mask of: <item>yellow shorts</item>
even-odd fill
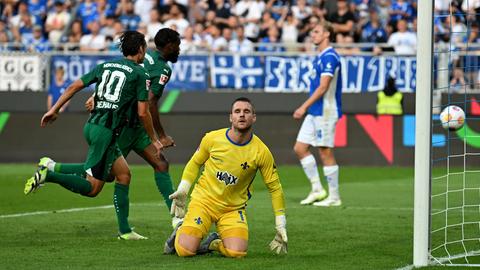
[[[227,212],[222,212],[216,211],[210,207],[196,200],[192,200],[190,203],[182,225],[177,232],[177,236],[180,234],[187,234],[198,238],[202,238],[207,235],[212,224],[216,224],[217,231],[220,235],[221,239],[232,237],[242,238],[248,241],[248,226],[245,208]]]

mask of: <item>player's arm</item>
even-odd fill
[[[84,88],[84,82],[80,79],[78,79],[68,86],[64,93],[60,96],[59,100],[44,114],[41,120],[41,127],[45,127],[46,125],[55,121],[58,116],[58,114],[63,105],[67,103],[75,94],[76,93]]]
[[[149,97],[149,110],[152,117],[153,126],[155,130],[159,137],[160,142],[162,143],[164,147],[176,146],[175,145],[173,138],[172,138],[166,134],[160,120],[160,118],[158,110],[158,104],[160,97],[160,96],[155,94],[151,91],[150,90]]]
[[[202,140],[198,148],[185,167],[182,176],[181,181],[176,191],[168,197],[173,200],[171,208],[171,214],[175,215],[178,218],[183,218],[185,214],[186,199],[192,185],[196,179],[200,170],[201,166],[206,162],[209,157],[209,151],[211,143],[211,140],[207,134]]]
[[[283,190],[279,178],[272,154],[265,146],[265,149],[261,156],[259,168],[267,188],[271,196],[273,210],[275,217],[275,222],[276,234],[274,240],[270,244],[270,248],[278,254],[283,253],[287,253],[287,244],[288,240],[286,227],[285,204]]]
[[[160,140],[165,147],[175,146],[173,138],[167,135],[161,123],[158,108],[159,99],[160,99],[164,91],[165,87],[169,81],[171,76],[171,69],[162,67],[161,70],[161,75],[157,76],[151,78],[152,80],[151,90],[149,94],[149,106],[153,121],[154,127],[158,135]]]
[[[157,156],[159,156],[160,152],[163,147],[158,138],[153,126],[152,118],[149,110],[148,99],[149,88],[150,82],[148,74],[143,70],[139,74],[140,77],[139,82],[137,85],[137,113],[139,118],[143,125],[145,130],[157,152]]]
[[[332,75],[331,77],[329,73],[320,77],[320,84],[319,86],[309,98],[295,111],[293,116],[296,120],[302,118],[310,106],[311,106],[319,99],[323,96],[328,89],[332,80]]]

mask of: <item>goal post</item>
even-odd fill
[[[433,0],[423,0],[418,2],[417,39],[417,54],[415,114],[416,123],[415,130],[415,152],[414,185],[414,224],[413,247],[413,263],[415,267],[419,267],[428,265],[429,259],[429,236],[430,206],[431,152],[432,109],[433,77]]]

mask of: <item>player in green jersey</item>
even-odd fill
[[[118,60],[105,62],[96,66],[93,70],[71,84],[57,102],[42,118],[41,123],[42,128],[56,120],[59,110],[75,93],[92,84],[97,83],[95,91],[95,107],[84,127],[84,135],[87,141],[89,148],[86,161],[82,166],[67,166],[71,171],[54,172],[55,163],[42,159],[34,176],[26,181],[24,193],[28,194],[36,190],[46,183],[56,183],[73,192],[90,197],[95,197],[102,189],[105,183],[116,179],[115,187],[116,193],[114,197],[116,212],[120,209],[128,209],[128,189],[131,177],[128,165],[119,148],[117,142],[118,136],[131,118],[128,114],[136,107],[138,118],[141,122],[152,143],[152,151],[154,156],[159,156],[162,145],[158,139],[154,129],[149,109],[148,97],[150,82],[148,72],[139,64],[143,62],[146,50],[144,35],[136,31],[125,31],[120,40],[120,48],[125,58]],[[119,232],[129,238],[142,238],[129,228],[130,232]],[[128,219],[128,210],[126,214]]]
[[[163,28],[158,31],[155,37],[156,50],[150,51],[145,55],[144,66],[150,75],[151,85],[149,95],[149,109],[152,117],[154,128],[163,147],[175,146],[174,141],[171,137],[167,135],[160,121],[158,109],[158,102],[171,75],[172,70],[168,62],[176,63],[180,52],[180,37],[178,32],[169,28]],[[168,196],[174,192],[171,178],[168,171],[169,167],[169,163],[163,154],[159,156],[154,155],[154,149],[149,138],[146,134],[144,129],[138,122],[138,118],[133,113],[128,126],[121,135],[118,142],[124,156],[126,156],[133,150],[154,168],[154,177],[158,190],[162,195],[169,210],[173,201]],[[172,225],[174,228],[180,220],[172,216]]]

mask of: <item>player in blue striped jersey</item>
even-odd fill
[[[298,134],[294,149],[306,174],[312,185],[312,189],[308,196],[300,203],[304,205],[311,204],[318,206],[337,206],[341,205],[338,186],[338,179],[339,169],[333,152],[336,124],[342,115],[341,104],[341,75],[340,58],[336,51],[330,46],[330,39],[334,34],[332,25],[325,20],[313,28],[310,34],[313,44],[317,46],[318,55],[314,58],[312,71],[310,75],[310,89],[309,98],[299,107],[294,111],[293,118],[299,120],[306,116]],[[328,194],[322,186],[320,182],[320,178],[315,158],[311,153],[309,149],[310,146],[318,148],[323,167],[323,171],[329,187]]]

